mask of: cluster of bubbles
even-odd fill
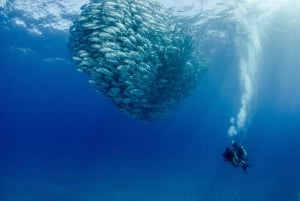
[[[83,5],[81,13],[70,29],[69,45],[71,50],[72,56],[78,67],[78,71],[86,73],[90,76],[89,82],[95,85],[97,90],[110,98],[120,111],[136,119],[151,121],[164,117],[177,102],[189,94],[191,90],[195,88],[202,72],[207,67],[198,48],[196,36],[193,25],[182,22],[174,15],[170,9],[166,9],[156,2],[151,0],[99,0]]]

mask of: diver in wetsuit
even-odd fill
[[[249,167],[247,156],[247,154],[244,147],[240,145],[235,142],[232,143],[232,148],[228,147],[226,148],[224,153],[223,154],[224,160],[229,162],[235,167],[240,167],[245,171],[243,172],[247,172],[247,168]]]

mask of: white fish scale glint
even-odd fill
[[[206,67],[199,51],[191,41],[195,41],[195,36],[191,30],[193,25],[185,25],[183,26],[179,23],[175,26],[172,14],[169,10],[152,0],[106,0],[104,1],[97,1],[87,4],[82,7],[82,13],[74,23],[70,30],[69,44],[72,54],[80,72],[84,72],[90,75],[90,83],[94,84],[97,90],[110,98],[120,110],[131,117],[145,121],[150,121],[164,117],[178,101],[185,97],[196,85],[202,72]]]

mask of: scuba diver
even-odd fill
[[[225,150],[225,152],[223,154],[224,160],[229,162],[235,167],[241,167],[244,171],[246,173],[249,166],[247,156],[247,154],[244,147],[240,145],[233,141],[232,144],[232,148],[227,147]]]

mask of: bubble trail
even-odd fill
[[[261,31],[258,26],[255,22],[250,20],[247,16],[245,9],[239,8],[240,11],[245,11],[240,15],[244,15],[241,22],[241,29],[242,33],[247,33],[246,37],[241,37],[236,41],[237,45],[241,45],[239,50],[240,58],[239,62],[241,87],[242,93],[240,103],[240,108],[238,113],[235,117],[231,117],[230,120],[231,125],[228,130],[228,135],[231,136],[237,135],[239,132],[245,130],[247,126],[247,124],[250,120],[252,115],[253,104],[253,100],[255,92],[255,83],[257,71],[259,63],[259,59],[261,52],[261,44],[260,35]]]

